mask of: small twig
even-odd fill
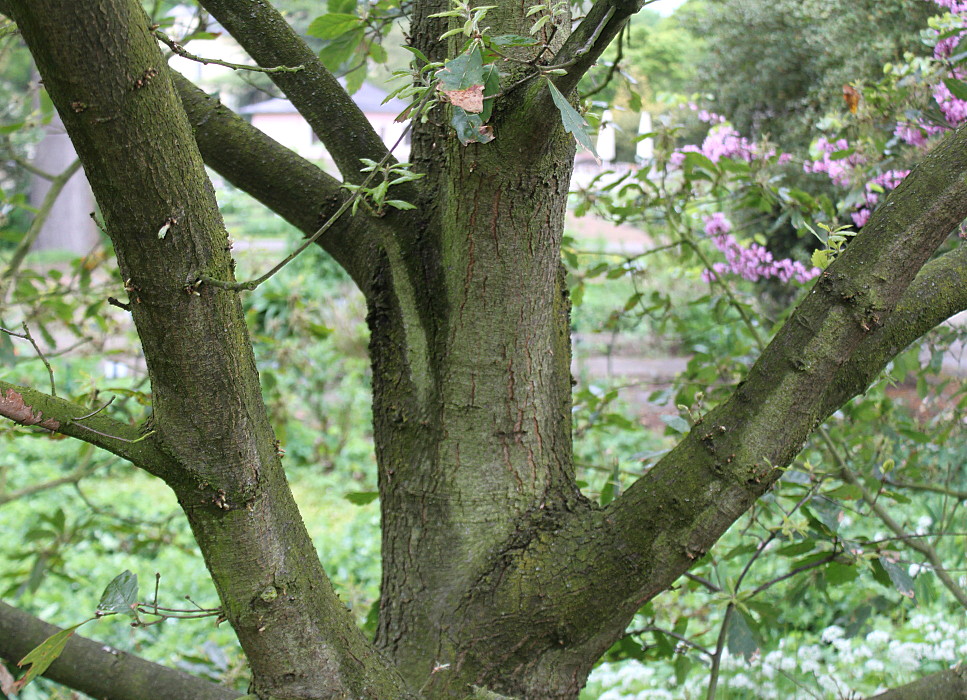
[[[69,425],[73,425],[103,437],[129,444],[135,444],[140,442],[155,434],[156,431],[153,430],[136,439],[128,439],[104,433],[88,426],[74,422],[78,419],[71,419],[68,423]]]
[[[710,581],[704,578],[688,572],[683,575],[689,579],[703,586],[712,592],[717,593],[721,592],[721,588]]]
[[[967,500],[967,491],[960,491],[940,486],[924,484],[917,484],[906,482],[887,480],[883,484],[893,487],[936,493],[954,498],[960,500]]]
[[[0,327],[0,331],[11,336],[27,340],[30,342],[38,356],[42,361],[48,371],[51,389],[51,395],[57,397],[53,370],[47,358],[37,344],[29,330],[27,323],[23,321],[22,326],[24,333],[22,334]]]
[[[948,573],[935,548],[928,543],[911,537],[906,531],[877,500],[877,495],[872,493],[849,466],[840,453],[825,427],[819,427],[819,434],[827,446],[840,472],[841,479],[858,488],[864,501],[886,526],[891,530],[910,548],[924,555],[931,565],[936,575],[962,607],[967,608],[967,593]]]
[[[79,468],[70,474],[66,476],[46,482],[25,487],[16,491],[0,494],[0,505],[44,491],[52,489],[65,484],[75,484],[101,467],[103,465],[97,464],[96,465]]]
[[[108,235],[105,225],[97,219],[96,212],[91,211],[89,214],[90,217],[100,231],[106,235]]]
[[[705,647],[678,633],[655,626],[650,626],[644,628],[633,630],[628,633],[630,635],[641,635],[650,632],[655,632],[663,634],[673,638],[679,641],[687,646],[696,650],[712,658],[713,653]]]
[[[304,64],[292,67],[286,66],[278,66],[271,68],[232,63],[218,59],[200,57],[189,52],[180,44],[159,30],[152,32],[158,40],[165,44],[176,54],[186,59],[198,62],[206,65],[211,64],[220,65],[235,70],[240,70],[264,73],[292,73],[304,70]]]
[[[92,412],[86,415],[78,417],[72,419],[72,421],[79,421],[88,419],[94,416],[112,404],[116,397],[112,396],[106,403]]]
[[[123,302],[112,296],[107,297],[107,302],[111,305],[119,308],[126,311],[131,312],[131,307],[128,303]]]
[[[230,291],[252,291],[277,273],[285,266],[293,260],[329,230],[363,193],[364,189],[391,159],[393,151],[402,143],[412,127],[413,121],[411,120],[393,145],[363,181],[355,190],[318,230],[309,237],[295,250],[266,273],[255,279],[244,282],[231,282],[215,279],[205,275],[201,275],[195,280],[187,280],[185,289],[192,288],[197,289],[198,284],[203,283]],[[421,107],[433,96],[433,91],[428,91],[412,113],[419,114]]]

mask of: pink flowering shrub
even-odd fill
[[[880,201],[880,190],[885,192],[896,188],[903,179],[909,174],[910,170],[889,170],[867,182],[865,188],[866,192],[865,196],[866,204],[851,214],[855,227],[860,228],[866,224],[871,216],[872,210]]]
[[[800,262],[787,259],[776,260],[772,254],[761,245],[754,243],[747,247],[743,246],[729,233],[733,226],[721,211],[703,217],[704,229],[716,247],[725,257],[726,262],[714,263],[711,270],[704,270],[702,276],[704,281],[709,282],[728,274],[735,275],[752,282],[774,278],[784,283],[794,279],[801,283],[805,283],[820,273],[819,268],[808,268]]]
[[[804,171],[808,173],[826,173],[835,184],[844,187],[849,186],[853,170],[866,162],[866,158],[856,151],[845,157],[832,158],[834,154],[849,150],[849,145],[846,139],[839,139],[833,143],[824,138],[820,138],[815,145],[822,157],[818,160],[804,162]]]

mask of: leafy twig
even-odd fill
[[[365,179],[320,228],[303,242],[299,247],[266,273],[255,279],[243,282],[232,282],[214,279],[206,275],[201,275],[194,281],[189,280],[187,284],[196,288],[201,282],[222,289],[233,291],[252,291],[273,276],[310,246],[332,227],[336,222],[364,193],[364,189],[391,159],[393,151],[402,143],[412,127],[413,121],[411,120],[396,141]],[[415,110],[414,114],[419,114],[421,108],[433,95],[433,91],[427,91]]]
[[[929,562],[938,578],[962,606],[967,610],[967,593],[948,573],[935,548],[928,543],[912,537],[904,529],[877,500],[876,496],[847,464],[826,429],[821,426],[819,433],[829,450],[840,472],[841,479],[858,488],[864,501],[886,526],[891,530],[910,548],[924,555]]]
[[[156,30],[152,33],[160,41],[165,44],[176,54],[186,59],[205,64],[211,64],[220,65],[235,70],[239,70],[264,73],[292,73],[304,70],[304,65],[292,66],[278,66],[270,68],[233,63],[218,59],[201,57],[188,52],[183,46],[169,37],[163,31]]]

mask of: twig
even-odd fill
[[[721,592],[721,588],[710,581],[704,578],[688,572],[686,572],[683,576],[703,586],[712,592],[717,593]]]
[[[663,634],[673,638],[679,641],[689,647],[695,649],[712,658],[713,653],[705,647],[678,633],[655,626],[650,626],[644,628],[633,630],[627,633],[630,635],[639,635],[651,632],[655,632]]]
[[[80,468],[70,474],[63,477],[39,484],[35,484],[9,493],[0,494],[0,505],[22,498],[66,484],[75,484],[101,467],[103,465],[98,464]]]
[[[30,342],[38,356],[42,361],[48,371],[51,389],[51,395],[57,397],[53,370],[47,358],[37,344],[29,330],[27,323],[23,321],[22,326],[24,333],[18,333],[5,328],[0,327],[0,331],[11,336],[27,340]]]
[[[413,121],[411,120],[393,145],[363,181],[355,190],[318,230],[305,240],[299,247],[266,273],[259,277],[245,282],[232,282],[215,279],[205,275],[201,275],[195,280],[189,279],[186,284],[186,288],[196,288],[201,282],[222,289],[233,291],[252,291],[273,276],[310,246],[332,227],[338,220],[362,195],[364,189],[391,159],[393,151],[402,143],[412,127]],[[433,91],[428,91],[412,113],[419,114],[421,107],[433,96]]]
[[[71,419],[74,421],[86,420],[94,416],[112,404],[116,397],[112,396],[106,403],[92,412],[86,415],[79,417]]]
[[[304,64],[292,67],[286,66],[278,66],[271,68],[232,63],[218,59],[200,57],[189,52],[180,44],[159,30],[153,32],[155,37],[170,48],[176,54],[186,59],[205,64],[217,64],[235,70],[240,70],[264,73],[292,73],[304,70]]]
[[[45,196],[23,238],[14,252],[6,268],[0,276],[0,304],[6,299],[8,291],[12,288],[12,281],[48,218],[56,201],[67,183],[81,166],[80,161],[76,158],[66,169],[56,176],[52,176],[36,169],[22,163],[23,167],[40,176],[50,180],[50,187]]]
[[[153,430],[136,439],[128,439],[104,433],[88,426],[75,422],[79,419],[72,419],[67,423],[104,437],[129,444],[135,444],[141,442],[157,432]]]
[[[893,487],[936,493],[954,498],[960,500],[967,500],[967,491],[960,491],[940,486],[924,484],[917,484],[906,482],[887,480],[883,484]]]
[[[820,427],[819,432],[822,439],[826,444],[840,472],[841,479],[858,488],[863,499],[884,524],[898,536],[907,546],[924,555],[930,563],[936,575],[962,607],[967,608],[967,594],[948,573],[935,549],[928,543],[911,537],[906,531],[877,500],[876,494],[872,493],[849,466],[840,453],[825,427]]]

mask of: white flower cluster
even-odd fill
[[[767,700],[824,697],[847,697],[851,694],[870,695],[913,680],[940,667],[953,666],[967,658],[967,627],[950,624],[941,612],[932,614],[916,614],[905,624],[892,630],[875,629],[863,636],[848,638],[845,628],[835,625],[829,626],[811,643],[805,639],[782,639],[777,650],[754,656],[750,662],[725,652],[718,686],[724,696]],[[708,674],[694,669],[682,686],[675,686],[672,664],[659,662],[647,666],[636,660],[614,664],[602,664],[590,675],[588,696],[604,700],[654,700],[704,697]],[[689,651],[689,658],[698,666],[705,661],[701,655]]]

